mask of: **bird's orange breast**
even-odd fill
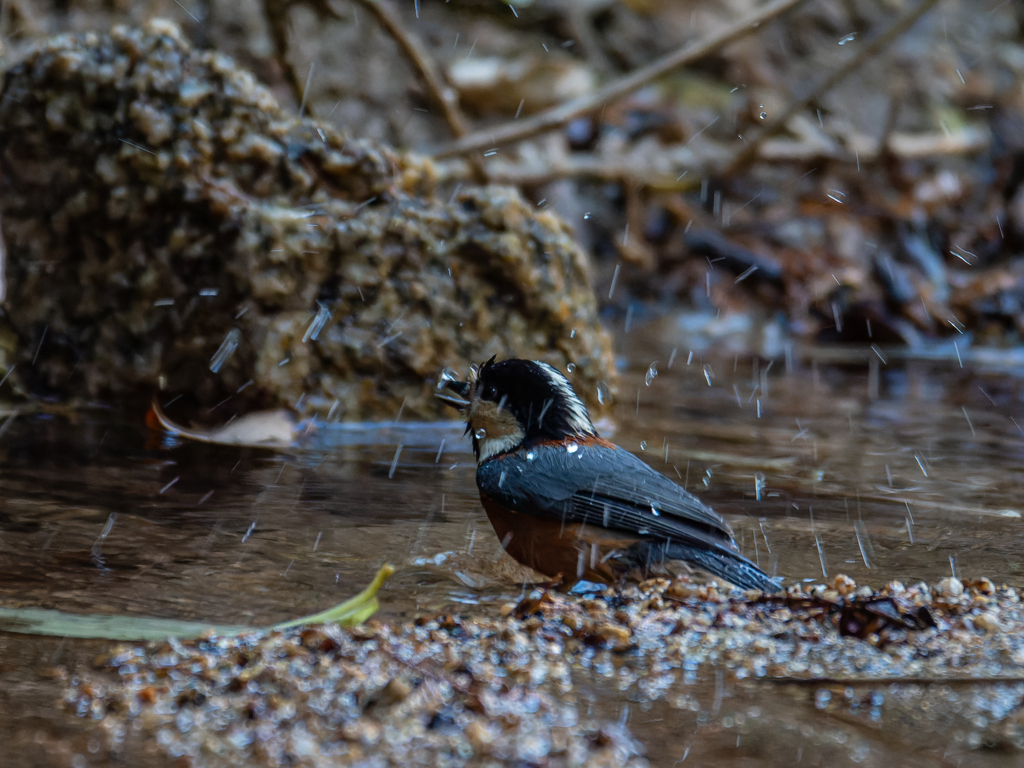
[[[550,577],[561,575],[566,582],[571,584],[580,579],[597,582],[611,582],[617,579],[616,563],[608,561],[607,557],[612,551],[625,549],[638,541],[640,537],[630,537],[601,528],[577,523],[566,523],[554,517],[543,517],[509,510],[485,494],[481,494],[481,500],[490,522],[508,554],[520,563]]]

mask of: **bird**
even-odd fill
[[[743,589],[776,592],[780,585],[739,552],[729,525],[707,505],[626,450],[601,437],[569,380],[556,368],[544,362],[513,358],[497,361],[494,356],[474,370],[467,382],[446,370],[439,379],[437,397],[464,412],[477,463],[476,480],[484,510],[505,551],[518,562],[570,587],[580,581],[621,585],[629,575],[647,576],[665,572],[665,563],[679,560]]]

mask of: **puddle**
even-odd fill
[[[143,426],[143,414],[88,408],[73,422],[52,415],[25,415],[8,422],[0,438],[0,596],[3,605],[252,625],[268,625],[333,605],[360,590],[385,561],[399,569],[382,591],[380,619],[399,621],[448,608],[468,614],[493,611],[522,594],[479,505],[469,444],[458,424],[321,428],[316,449],[291,453],[155,439]],[[1024,588],[1024,530],[1022,381],[1008,374],[961,368],[954,361],[894,360],[864,368],[832,362],[787,364],[746,358],[691,358],[682,353],[648,377],[648,362],[634,367],[622,380],[614,440],[697,493],[728,518],[745,553],[768,570],[796,581],[845,573],[862,583],[936,581],[952,572]],[[1004,720],[1015,717],[1024,686],[1013,682],[945,685],[893,684],[854,687],[728,680],[713,668],[706,668],[655,703],[620,693],[614,680],[580,671],[580,695],[599,716],[624,720],[647,747],[652,765],[892,765],[1009,766],[1019,758],[993,735]],[[85,668],[105,643],[0,634],[0,733],[25,765],[165,764],[154,743],[129,739],[113,757],[88,721],[73,719],[57,705],[67,685],[57,668]]]

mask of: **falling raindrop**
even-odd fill
[[[590,212],[586,212],[585,214],[584,212],[583,218],[584,220],[588,220],[591,218],[591,214]]]
[[[714,378],[714,373],[710,365],[711,364],[704,364],[703,370],[708,386],[711,386]]]
[[[577,443],[569,443],[566,447],[567,453],[571,454],[576,453],[579,447]]]
[[[755,495],[757,501],[761,501],[766,479],[764,474],[760,472],[756,472],[754,477],[755,481]]]
[[[532,452],[528,452],[530,453],[527,453],[526,458],[528,461],[533,461],[536,455]]]
[[[603,405],[608,401],[610,394],[608,387],[605,382],[602,381],[597,384],[597,395],[599,403]]]
[[[652,384],[653,380],[658,376],[657,365],[657,361],[654,361],[649,367],[646,373],[645,378],[645,382],[648,387]]]
[[[399,444],[396,449],[396,453],[395,454],[390,468],[389,475],[388,474],[389,479],[393,478],[401,453],[403,449],[403,445]]]
[[[331,313],[329,309],[320,303],[318,310],[310,325],[307,329],[301,342],[306,343],[310,340],[316,341],[320,332],[331,317]]]
[[[767,114],[765,111],[761,111],[759,115],[760,119],[764,120],[767,116]]]
[[[215,373],[219,372],[222,366],[238,347],[241,335],[239,329],[231,328],[225,339],[212,358],[210,364],[210,370]]]
[[[576,368],[575,364],[571,363],[567,363],[567,371],[568,373],[572,373],[574,372]]]
[[[856,33],[852,33],[845,36],[838,41],[838,45],[842,46],[854,40],[856,36]]]
[[[641,450],[645,451],[647,448],[647,443],[646,441],[642,441],[641,440],[640,445]]]
[[[484,439],[486,436],[486,430],[483,428],[479,428],[474,432],[474,436],[478,439]]]

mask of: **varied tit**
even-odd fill
[[[559,576],[570,585],[580,579],[611,584],[637,568],[643,575],[661,571],[665,561],[683,561],[743,588],[776,591],[778,585],[738,551],[728,524],[709,507],[627,451],[600,437],[569,381],[555,368],[543,362],[513,359],[497,362],[492,358],[481,366],[469,383],[446,378],[442,386],[456,395],[437,395],[464,412],[478,464],[476,478],[484,509],[505,550],[517,561],[552,578]]]

